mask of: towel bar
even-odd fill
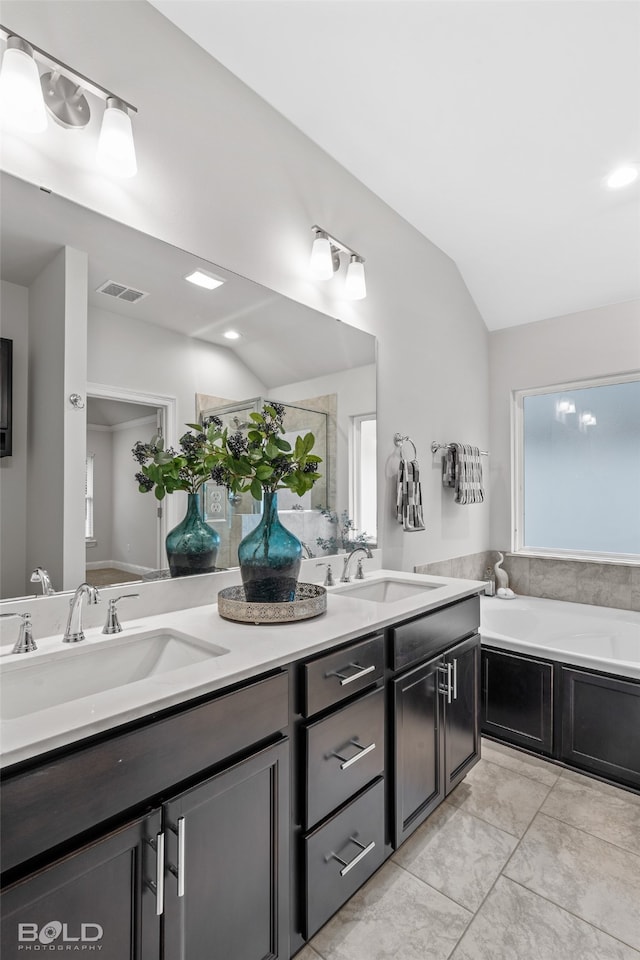
[[[431,445],[431,450],[432,454],[436,454],[440,449],[445,450],[449,448],[453,444],[447,443],[440,443],[434,440]],[[491,452],[481,450],[480,453],[481,456],[489,456]]]

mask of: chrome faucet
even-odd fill
[[[309,546],[306,542],[301,540],[300,542],[302,547],[303,557],[309,559],[314,558],[315,555]]]
[[[20,628],[17,640],[12,650],[12,654],[19,654],[32,652],[38,649],[33,636],[32,630],[31,613],[26,613],[6,613],[0,614],[1,618],[21,618],[22,622]]]
[[[68,643],[74,643],[84,640],[85,636],[82,627],[82,602],[84,597],[87,596],[87,602],[93,605],[98,603],[100,599],[98,590],[93,586],[85,582],[79,585],[70,601],[70,610],[66,628],[63,638],[63,642]]]
[[[115,598],[109,599],[108,604],[108,610],[107,619],[101,633],[109,635],[122,632],[122,627],[119,620],[117,609],[117,604],[120,600],[138,597],[138,593],[125,595]]]
[[[372,559],[373,555],[370,549],[365,543],[357,547],[348,554],[345,558],[342,573],[340,580],[341,583],[346,583],[350,582],[349,569],[351,561],[354,557],[360,553],[364,553],[366,558]],[[363,573],[361,564],[363,560],[359,559],[358,565],[356,579],[363,579]]]
[[[30,580],[31,583],[40,583],[42,588],[42,595],[54,595],[55,593],[50,577],[46,569],[38,566],[34,570],[31,575]]]

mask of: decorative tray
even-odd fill
[[[244,586],[226,587],[218,593],[218,613],[225,619],[247,623],[266,624],[290,622],[307,619],[321,615],[326,611],[327,601],[327,593],[324,587],[316,584],[298,583],[294,600],[286,602],[246,602]]]

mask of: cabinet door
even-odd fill
[[[179,796],[165,805],[166,858],[167,863],[164,938],[164,960],[268,960],[272,958],[288,960],[288,841],[289,817],[288,740],[252,756]]]
[[[1,952],[3,960],[16,960],[35,951],[84,953],[94,953],[105,960],[158,960],[160,923],[156,910],[156,894],[152,888],[157,877],[155,843],[161,824],[160,810],[82,848],[6,889],[3,893]]]
[[[483,648],[482,653],[482,731],[497,738],[541,752],[551,754],[553,747],[553,664],[544,661],[496,650]]]
[[[393,692],[394,738],[395,753],[394,760],[395,787],[394,838],[396,848],[406,839],[440,802],[444,796],[444,767],[440,731],[442,704],[440,694],[442,658],[437,658],[392,681]]]
[[[453,647],[444,658],[445,667],[451,666],[451,704],[447,701],[445,707],[445,792],[448,794],[480,759],[479,708],[480,666],[480,637],[477,635]]]
[[[613,779],[640,788],[640,683],[611,676],[592,674],[575,669],[562,667],[562,700],[563,706],[561,759]]]

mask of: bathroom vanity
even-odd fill
[[[362,583],[328,596],[328,615],[306,623],[261,627],[223,623],[212,606],[153,618],[168,632],[177,621],[185,633],[215,640],[218,656],[155,678],[155,698],[121,713],[112,725],[96,706],[106,694],[77,700],[76,713],[95,706],[93,727],[85,716],[70,730],[45,739],[48,749],[17,742],[2,773],[3,897],[2,956],[17,957],[29,944],[96,945],[108,960],[213,957],[228,960],[289,959],[428,815],[479,759],[479,583],[378,572]],[[142,682],[129,684],[129,702]]]

